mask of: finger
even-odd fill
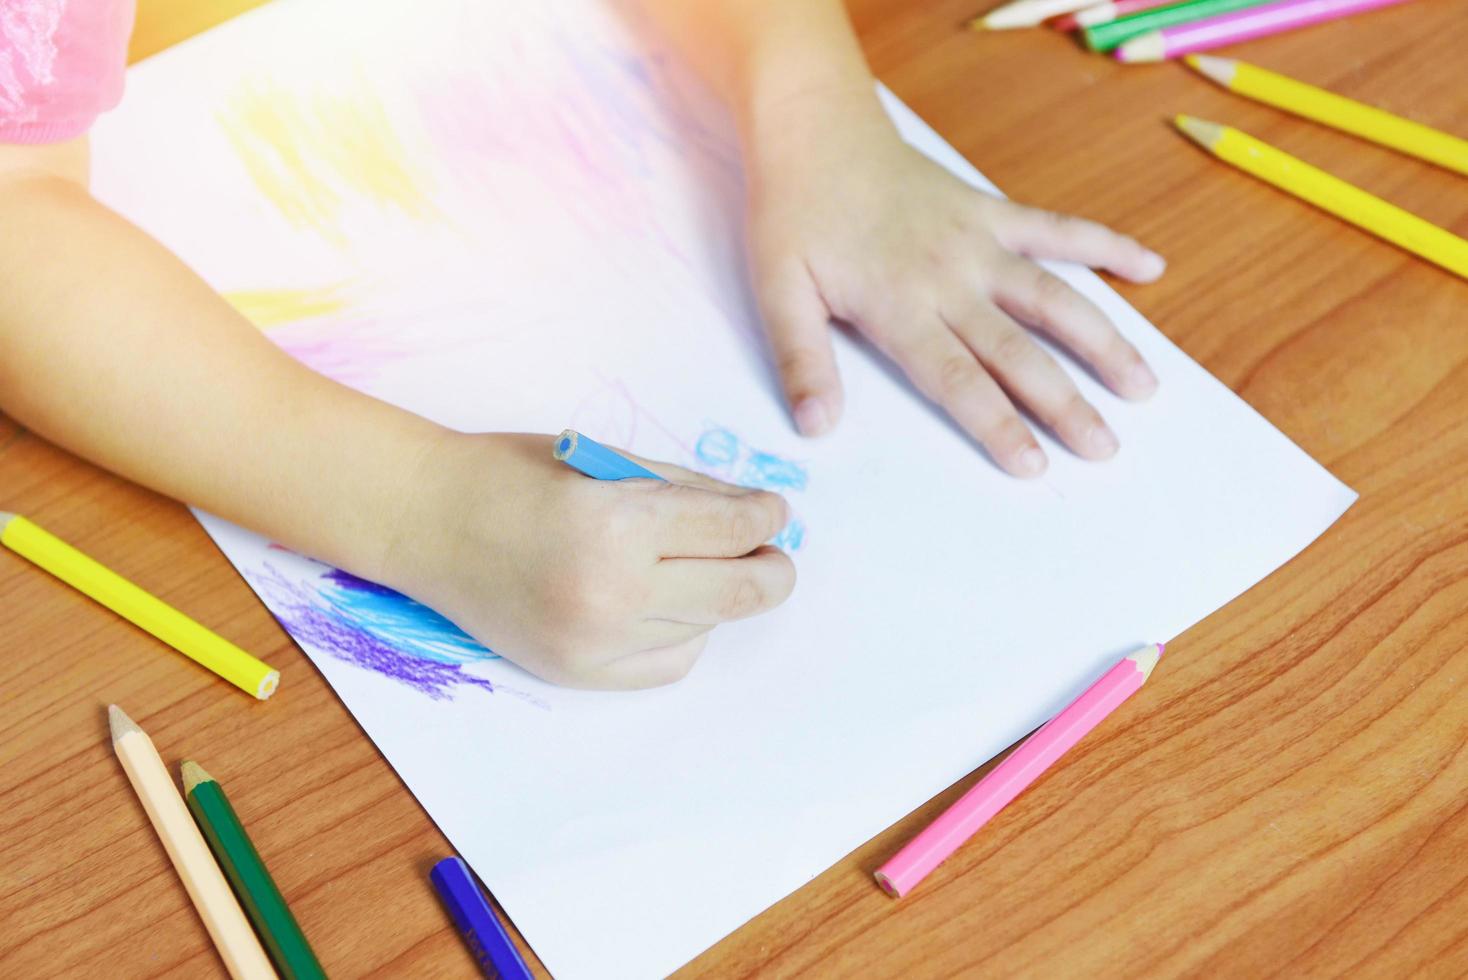
[[[722,560],[704,559],[664,559],[655,571],[653,607],[655,615],[683,623],[710,625],[747,618],[768,611],[787,599],[795,585],[795,567],[787,554],[771,546],[763,546],[746,557]]]
[[[964,315],[953,320],[951,326],[1009,393],[1029,408],[1033,414],[1077,454],[1087,459],[1102,459],[1113,455],[1118,447],[1117,439],[1100,415],[1083,397],[1071,379],[1050,356],[1037,345],[1028,333],[994,307],[985,304],[972,306]]]
[[[673,646],[690,641],[709,632],[717,623],[691,623],[662,618],[649,618],[635,625],[633,645],[642,649],[653,649]]]
[[[808,437],[823,435],[835,426],[843,410],[843,395],[832,349],[830,315],[804,263],[790,270],[760,276],[759,302],[778,372],[798,431]]]
[[[664,686],[680,680],[687,675],[697,661],[708,641],[708,631],[687,640],[663,647],[627,654],[575,679],[570,686],[601,690],[635,690]]]
[[[997,279],[995,298],[1006,312],[1025,323],[1038,327],[1092,366],[1108,386],[1124,397],[1138,399],[1152,395],[1158,381],[1139,353],[1120,333],[1102,310],[1059,277],[1029,261],[1015,257],[1003,266]]]
[[[665,558],[734,558],[748,554],[779,533],[789,519],[789,509],[783,497],[766,491],[747,491],[737,496],[669,483],[660,485],[654,498],[657,554]]]
[[[993,224],[995,236],[1004,247],[1027,256],[1076,262],[1095,268],[1102,268],[1124,278],[1138,282],[1151,282],[1160,277],[1166,269],[1166,260],[1133,239],[1096,222],[1073,216],[1011,204]]]
[[[919,389],[942,408],[968,433],[983,445],[1001,467],[1015,476],[1032,477],[1042,474],[1047,464],[1045,454],[1011,402],[990,375],[983,370],[974,355],[950,329],[943,327],[927,332],[915,341],[892,349],[891,354]]]
[[[668,482],[730,496],[744,496],[756,491],[750,488],[726,482],[699,472],[662,461],[651,460],[628,453],[623,453],[630,459],[658,474]]]

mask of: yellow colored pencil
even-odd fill
[[[1468,280],[1468,241],[1231,127],[1180,115],[1175,123],[1182,132],[1217,157],[1266,182],[1463,277]]]
[[[1184,58],[1189,66],[1230,91],[1435,164],[1468,176],[1468,141],[1385,111],[1241,61],[1204,55],[1195,55]]]
[[[217,948],[231,976],[239,980],[272,980],[277,976],[230,886],[186,807],[151,740],[117,705],[109,706],[109,723],[114,750],[166,851]]]
[[[0,544],[17,553],[228,681],[262,700],[269,697],[279,685],[279,672],[23,517],[0,511]]]

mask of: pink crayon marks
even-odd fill
[[[490,199],[498,221],[522,206],[520,187],[539,186],[548,205],[563,213],[588,241],[603,243],[599,260],[635,274],[648,250],[672,258],[683,271],[682,285],[716,303],[729,324],[758,346],[763,343],[744,274],[742,173],[737,146],[723,109],[669,55],[657,53],[632,56],[587,37],[575,25],[544,24],[555,45],[534,59],[511,43],[492,58],[466,58],[459,67],[425,76],[415,89],[420,123],[461,192]],[[690,237],[683,226],[697,221],[702,233]]]
[[[354,319],[327,324],[308,322],[290,325],[271,332],[271,339],[292,357],[321,374],[358,389],[367,389],[383,367],[413,353],[411,347],[395,338],[390,325],[371,319]]]

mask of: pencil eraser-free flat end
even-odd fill
[[[885,893],[894,898],[903,897],[887,876],[882,871],[878,871],[873,874],[876,882]]]
[[[553,454],[554,458],[560,461],[566,460],[575,450],[579,435],[575,430],[565,429],[557,438],[554,445]]]

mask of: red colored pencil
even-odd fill
[[[1181,0],[1109,0],[1065,16],[1060,17],[1051,22],[1051,26],[1062,31],[1070,31],[1109,22],[1132,14],[1162,6],[1170,6]]]

